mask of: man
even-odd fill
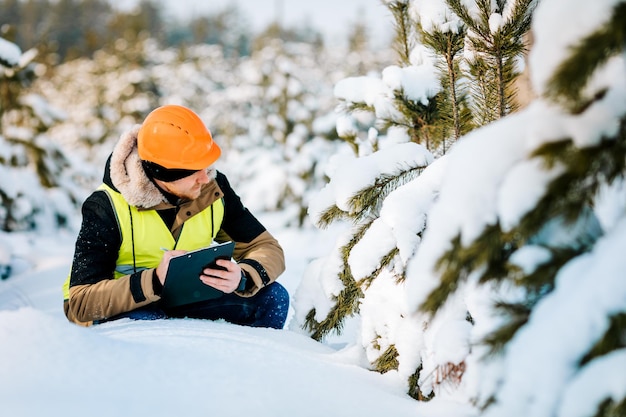
[[[289,297],[285,288],[275,281],[285,268],[283,250],[277,241],[243,205],[224,175],[211,167],[222,152],[199,117],[183,106],[167,105],[153,110],[141,125],[122,135],[106,164],[103,184],[87,198],[82,207],[83,220],[76,244],[71,272],[64,286],[64,311],[69,321],[82,325],[90,325],[120,318],[147,319],[178,317],[221,319],[237,324],[261,327],[283,328],[287,316]],[[170,259],[187,251],[209,246],[213,242],[235,241],[233,260],[217,260],[218,269],[206,268],[197,279],[224,292],[220,298],[167,310],[159,303]]]

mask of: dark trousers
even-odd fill
[[[108,319],[93,322],[97,324],[122,318],[128,318],[138,320],[152,320],[168,318],[191,318],[215,320],[222,319],[231,323],[255,327],[265,327],[279,329],[283,328],[287,317],[289,305],[289,296],[287,291],[280,283],[275,282],[263,288],[252,297],[241,297],[235,294],[226,294],[219,298],[184,306],[171,310],[165,311],[159,306],[158,302]]]

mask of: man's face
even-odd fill
[[[202,185],[208,183],[210,180],[207,173],[207,168],[196,172],[191,175],[176,181],[168,182],[158,181],[160,186],[166,191],[179,197],[192,200],[198,198],[200,194]]]

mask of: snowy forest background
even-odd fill
[[[330,345],[337,336],[350,340],[344,353],[365,368],[398,375],[406,392],[420,402],[445,398],[470,404],[485,416],[626,416],[626,218],[626,32],[626,2],[617,0],[384,0],[388,13],[380,19],[393,19],[397,33],[390,48],[376,51],[368,47],[367,28],[356,22],[345,47],[324,44],[313,28],[284,28],[274,24],[261,34],[250,35],[234,7],[213,16],[200,16],[185,25],[166,26],[154,2],[142,1],[140,14],[117,12],[102,1],[61,0],[57,1],[1,1],[0,78],[0,274],[10,280],[12,261],[11,238],[18,233],[53,233],[60,228],[76,229],[81,201],[100,183],[103,164],[119,135],[161,103],[186,104],[200,114],[226,152],[219,163],[251,210],[279,213],[285,227],[319,230],[339,221],[351,227],[329,247],[328,255],[311,262],[294,297],[295,315],[289,327]],[[58,22],[73,22],[72,31]]]

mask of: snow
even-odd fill
[[[537,267],[548,262],[552,257],[550,251],[544,247],[540,246],[526,246],[513,253],[510,260],[511,264],[520,268],[526,276],[536,271]]]
[[[412,65],[405,67],[400,67],[396,65],[391,65],[382,70],[381,78],[372,75],[366,76],[351,77],[338,81],[334,88],[334,96],[345,103],[348,107],[355,103],[363,103],[370,108],[374,108],[376,116],[381,119],[401,121],[403,116],[393,104],[393,98],[397,95],[402,95],[408,100],[419,102],[424,105],[428,105],[429,99],[441,91],[441,87],[434,62],[423,49],[418,47],[413,50],[411,54]],[[337,133],[344,131],[350,132],[350,128],[343,120]]]
[[[544,90],[547,82],[558,66],[568,55],[577,42],[587,36],[610,17],[614,7],[622,0],[599,0],[591,2],[586,1],[552,0],[548,2],[542,2],[533,16],[533,31],[535,39],[535,44],[529,56],[529,62],[532,67],[531,78],[535,91],[541,94]]]
[[[600,239],[590,254],[581,256],[562,269],[557,276],[556,290],[544,298],[532,312],[528,325],[521,329],[508,346],[510,360],[505,363],[507,377],[501,390],[501,399],[506,409],[515,409],[522,415],[531,415],[535,417],[549,417],[559,400],[557,393],[575,373],[580,361],[588,350],[590,341],[599,340],[609,326],[608,318],[620,312],[626,304],[626,286],[623,282],[623,272],[626,268],[626,258],[620,254],[626,243],[626,219],[622,221],[612,232]],[[557,328],[560,340],[558,345],[538,344],[531,341],[549,339]],[[503,410],[497,405],[487,412],[488,417],[502,415]],[[561,349],[559,345],[565,345],[568,349]],[[563,308],[568,305],[576,308]]]
[[[364,102],[370,106],[374,106],[377,97],[384,93],[385,89],[381,80],[377,78],[368,76],[362,76],[358,77],[353,77],[342,80],[337,83],[334,88],[334,93],[335,97],[342,99],[348,102]]]
[[[444,33],[449,32],[458,33],[462,24],[459,18],[450,11],[444,1],[422,0],[415,0],[410,3],[410,12],[417,22],[419,21],[424,31],[431,33],[438,30]]]
[[[620,349],[595,360],[575,378],[565,393],[563,402],[558,412],[558,417],[583,417],[595,414],[593,406],[606,400],[608,392],[611,400],[617,402],[626,395],[626,373],[613,371],[626,369],[626,349]]]
[[[457,236],[462,246],[470,245],[492,225],[506,232],[516,231],[521,221],[549,191],[548,184],[566,168],[558,163],[549,168],[530,155],[541,146],[570,138],[577,149],[592,147],[615,135],[626,110],[626,62],[623,52],[602,63],[582,91],[584,98],[596,97],[592,105],[572,114],[558,104],[539,98],[525,109],[464,136],[446,155],[437,159],[420,145],[409,142],[405,130],[392,128],[382,135],[357,115],[347,117],[321,112],[314,124],[325,131],[333,122],[340,136],[356,135],[368,124],[366,136],[356,140],[357,153],[316,137],[307,141],[301,123],[318,103],[316,93],[289,101],[287,108],[295,130],[283,136],[286,121],[269,112],[250,119],[231,109],[212,86],[231,76],[215,71],[195,85],[187,80],[198,77],[189,63],[149,76],[172,80],[164,89],[170,102],[181,102],[204,91],[224,107],[207,105],[204,116],[215,121],[231,112],[234,126],[245,118],[245,132],[258,141],[248,155],[240,151],[251,144],[238,136],[229,145],[229,161],[246,174],[237,179],[246,198],[265,210],[277,209],[275,214],[263,213],[262,219],[286,249],[287,271],[280,279],[293,298],[288,323],[284,330],[252,329],[219,322],[176,320],[148,322],[119,321],[82,329],[68,323],[61,310],[61,285],[68,272],[74,236],[69,233],[0,235],[0,267],[11,267],[11,278],[0,281],[0,409],[9,415],[115,415],[137,413],[159,415],[319,415],[459,417],[484,416],[582,417],[592,415],[606,398],[623,399],[626,394],[626,353],[623,348],[580,363],[626,306],[626,257],[625,181],[602,186],[590,209],[583,209],[573,224],[559,217],[546,219],[541,230],[512,254],[508,266],[530,275],[562,249],[589,248],[560,267],[553,286],[539,297],[510,279],[498,284],[481,281],[482,267],[474,268],[434,317],[419,312],[420,303],[441,283],[437,263]],[[607,20],[618,0],[545,0],[538,5],[533,24],[535,40],[529,63],[533,85],[541,98],[548,81],[573,46]],[[397,91],[425,104],[439,89],[429,57],[419,47],[412,51],[410,67],[387,66],[379,75],[345,78],[324,94],[344,102],[342,108],[363,104],[371,108],[376,118],[397,121],[403,117],[391,103]],[[299,175],[313,167],[331,179],[314,194],[303,195],[311,222],[317,222],[330,206],[358,218],[353,197],[385,174],[397,174],[401,169],[423,167],[423,173],[391,192],[370,216],[350,224],[339,222],[324,230],[289,228],[283,220],[299,210],[291,201],[277,208],[285,189],[304,194],[305,185]],[[320,343],[313,341],[301,326],[311,309],[317,322],[326,318],[345,286],[338,276],[344,267],[341,253],[365,221],[373,221],[352,248],[347,262],[364,295],[359,301],[359,311]],[[278,70],[297,71],[305,61],[278,61],[268,48],[265,60],[244,62],[234,77],[257,79],[272,75],[269,87],[242,86],[227,92],[255,109],[265,107],[253,97],[279,98],[282,90],[298,95],[307,89]],[[9,195],[33,188],[14,208],[28,213],[44,201],[32,172],[22,168],[8,170],[0,164],[0,188]],[[497,303],[533,303],[530,317],[496,356],[480,341],[511,321]],[[426,30],[457,31],[459,23],[441,1],[410,1]],[[122,78],[137,81],[148,75],[137,72],[112,74],[104,93],[113,103],[127,84],[111,82]],[[381,374],[368,370],[387,348],[396,348],[398,369]],[[434,401],[419,404],[407,395],[407,382],[418,370],[421,393],[436,392]],[[445,365],[466,369],[460,384],[440,384],[438,374]],[[489,14],[490,30],[501,30],[518,2],[509,1],[502,12]],[[140,95],[125,104],[128,111],[145,111],[150,102]],[[289,166],[277,151],[260,149],[284,140]],[[381,269],[381,258],[398,249],[392,265]],[[12,156],[18,153],[3,141],[1,155]],[[28,140],[33,134],[23,128],[13,133]],[[475,1],[462,0],[472,14],[476,12]],[[55,115],[36,102],[39,115]],[[69,206],[67,198],[52,198],[54,204]],[[196,51],[203,58],[211,54],[204,49]],[[493,402],[484,411],[472,408]],[[315,73],[313,80],[329,78]],[[367,278],[380,268],[375,280]]]
[[[599,222],[603,230],[611,229],[619,220],[621,216],[626,210],[626,183],[622,180],[617,180],[615,185],[611,187],[606,186],[602,186],[598,194],[597,204],[595,210]]]
[[[534,125],[531,129],[528,143],[530,147],[535,147],[542,143],[547,143],[560,140],[564,137],[571,137],[574,143],[579,147],[586,147],[597,146],[604,137],[614,137],[619,128],[618,117],[626,111],[626,80],[624,76],[626,72],[626,61],[622,55],[609,59],[592,79],[586,88],[586,97],[592,97],[606,89],[601,100],[596,100],[583,114],[567,114],[556,106],[546,102],[534,102],[529,110],[532,114]],[[606,85],[610,79],[610,87]]]
[[[494,34],[498,32],[501,28],[503,23],[503,17],[501,14],[497,13],[493,13],[489,18],[489,27],[492,34]]]
[[[336,126],[336,130],[339,137],[347,137],[356,136],[358,132],[358,129],[356,125],[355,120],[351,117],[344,115],[337,117]]]
[[[534,208],[538,202],[546,193],[549,182],[563,173],[564,169],[558,164],[550,170],[545,169],[545,165],[542,161],[534,159],[521,162],[512,168],[503,180],[500,186],[501,192],[497,199],[497,206],[496,210],[499,214],[500,223],[503,230],[508,231],[518,223],[520,218]],[[549,170],[549,175],[545,174]]]
[[[617,259],[624,246],[624,182],[619,179],[601,189],[589,208],[582,209],[573,223],[551,213],[537,213],[538,203],[553,191],[548,187],[569,168],[557,163],[550,165],[532,154],[545,145],[569,139],[577,152],[615,139],[626,114],[626,59],[618,52],[595,70],[581,93],[591,104],[573,113],[561,103],[539,98],[522,110],[464,136],[447,155],[428,165],[420,176],[389,194],[362,234],[352,236],[356,242],[348,254],[349,271],[365,295],[359,299],[359,314],[348,322],[358,329],[356,344],[362,346],[369,362],[374,364],[389,347],[396,346],[399,375],[420,367],[420,388],[426,395],[431,388],[439,398],[451,397],[487,407],[482,413],[487,416],[539,416],[570,415],[572,410],[586,409],[574,415],[593,415],[604,396],[621,402],[626,385],[619,371],[624,368],[622,355],[595,360],[587,365],[580,361],[606,333],[612,317],[623,313],[626,304],[625,259]],[[535,37],[529,69],[540,97],[550,77],[579,41],[593,32],[609,18],[617,1],[602,1],[597,4],[581,1],[547,0],[539,4],[533,26]],[[443,270],[438,262],[458,236],[461,250],[466,250],[491,227],[499,228],[504,238],[524,228],[520,224],[529,212],[545,216],[542,228],[515,251],[506,266],[516,272],[502,271],[502,284],[483,283],[483,266],[466,265],[471,274],[459,278],[458,288],[433,318],[422,315],[418,309],[434,288],[440,287]],[[410,92],[412,100],[429,99],[425,72],[429,61],[417,59],[407,68],[389,67],[382,71],[383,88],[372,77],[351,78],[337,85],[335,96],[350,104],[364,104],[373,108],[379,121],[400,120],[388,101],[391,92]],[[349,199],[377,176],[394,170],[394,163],[406,162],[404,152],[373,167],[371,157],[387,151],[389,137],[376,138],[381,150],[371,155],[363,152],[359,142],[358,159],[337,164],[325,189],[312,202],[309,212],[314,218],[333,205],[349,213],[355,208]],[[486,336],[510,324],[511,319],[497,307],[498,303],[522,304],[532,309],[530,318],[497,355],[481,344]],[[528,276],[560,254],[562,249],[583,252],[559,268],[554,287],[537,289],[539,295],[516,285],[516,274]],[[443,2],[412,1],[413,10],[427,29],[450,30]],[[466,367],[460,386],[437,386],[436,373],[449,365]],[[489,21],[492,32],[502,30],[518,1],[507,2],[501,14],[491,13]],[[310,281],[319,280],[319,288],[332,281],[334,291],[325,295],[337,294],[343,286],[319,268],[303,279],[312,291]],[[398,255],[389,267],[380,269],[382,258],[398,248]],[[333,262],[336,255],[332,254],[316,262]],[[354,126],[345,123],[341,130],[353,133]],[[590,174],[588,180],[602,182],[598,174]],[[329,311],[328,300],[319,303]],[[354,172],[366,173],[356,180]],[[435,169],[445,159],[444,169]],[[612,370],[602,359],[614,364]],[[589,17],[579,10],[589,10]]]
[[[432,161],[432,156],[423,146],[410,142],[395,146],[361,158],[357,158],[352,155],[345,155],[341,160],[334,162],[336,169],[334,175],[338,180],[332,181],[325,186],[311,203],[309,207],[309,214],[316,223],[327,206],[329,201],[336,201],[337,207],[348,213],[352,212],[350,201],[357,191],[373,185],[380,172],[386,172],[390,174],[400,172],[401,168],[424,166]],[[360,175],[350,175],[356,171]]]
[[[26,106],[30,107],[42,122],[47,126],[51,126],[54,122],[64,120],[66,117],[65,113],[48,105],[44,98],[35,94],[28,94],[21,98],[21,103]]]
[[[407,99],[419,102],[424,105],[428,104],[429,98],[434,96],[442,89],[436,72],[434,66],[423,64],[425,65],[413,66],[403,68],[396,66],[391,66],[384,69],[382,75],[383,81],[391,90],[398,91],[402,91]]]
[[[435,287],[438,283],[438,277],[432,271],[439,253],[443,253],[455,236],[460,235],[462,244],[466,244],[477,238],[486,226],[495,224],[498,218],[498,193],[509,169],[523,158],[525,151],[523,140],[525,131],[528,127],[528,115],[522,112],[472,132],[455,145],[454,149],[447,155],[448,160],[446,172],[441,174],[441,190],[434,208],[429,211],[429,227],[425,230],[423,238],[429,240],[429,245],[422,245],[416,255],[407,265],[407,274],[420,277],[420,280],[410,280],[407,286],[408,296],[415,309]],[[508,208],[507,217],[519,217],[523,209],[518,206],[509,207],[501,202],[503,210]],[[473,184],[482,184],[478,188]],[[465,156],[472,155],[472,159]]]
[[[0,283],[0,381],[0,401],[3,415],[26,416],[103,416],[136,414],[157,416],[216,414],[222,416],[312,416],[348,414],[358,416],[441,416],[454,409],[457,416],[470,415],[463,406],[445,403],[438,407],[419,404],[403,393],[394,379],[369,371],[347,361],[334,349],[293,331],[242,327],[226,323],[186,319],[151,321],[133,321],[125,319],[88,328],[79,327],[69,323],[62,314],[61,285],[67,273],[73,249],[73,234],[63,233],[55,236],[17,234],[7,237],[13,246],[15,275]],[[279,280],[293,293],[308,256],[325,251],[325,242],[318,235],[286,229],[275,233],[286,249],[288,272]]]
[[[22,55],[22,51],[17,45],[2,38],[0,38],[0,64],[11,67],[17,65],[20,61]]]
[[[3,368],[2,402],[4,411],[12,415],[52,415],[50,411],[65,415],[124,415],[137,413],[155,415],[203,415],[217,413],[224,416],[259,415],[290,415],[319,416],[340,408],[345,399],[336,394],[342,391],[350,397],[351,388],[359,387],[357,412],[379,415],[390,407],[401,415],[410,415],[415,407],[411,401],[394,395],[382,384],[363,370],[353,367],[344,368],[332,360],[332,350],[291,332],[241,328],[227,324],[185,320],[134,323],[122,321],[90,330],[74,328],[63,321],[31,308],[1,314],[0,323],[3,340],[13,340],[3,350],[3,356],[13,358]],[[23,348],[27,346],[39,346],[36,352]],[[328,381],[328,374],[333,374],[332,383]],[[37,401],[27,401],[32,395]],[[315,401],[320,397],[330,401]]]

